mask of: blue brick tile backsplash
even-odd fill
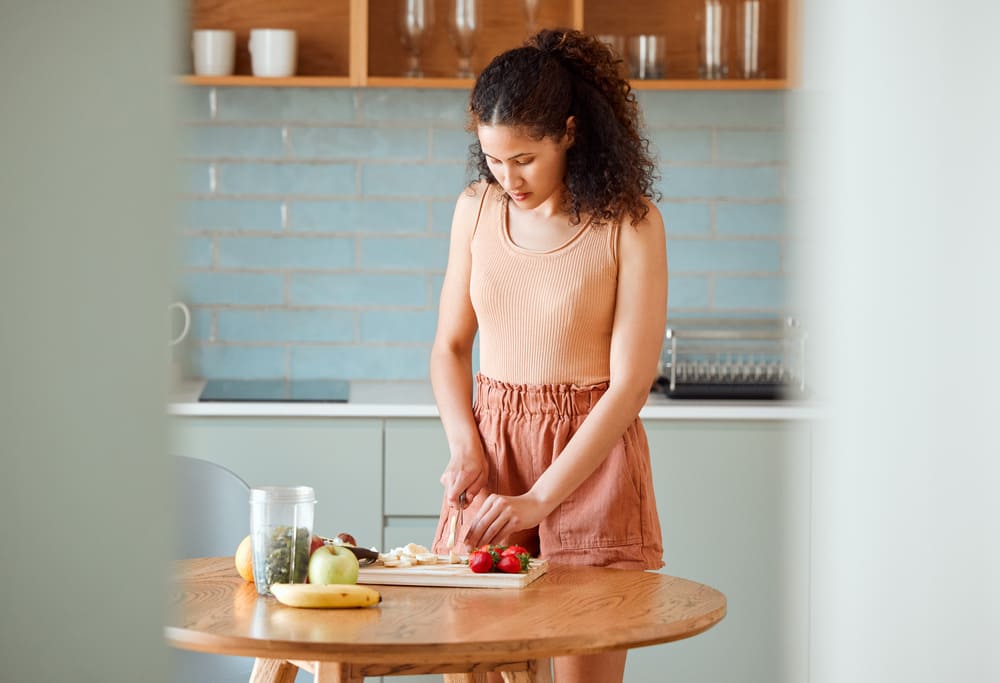
[[[467,90],[304,88],[188,88],[184,90],[184,132],[180,153],[180,205],[177,217],[179,275],[176,294],[192,306],[193,328],[188,344],[191,372],[209,378],[329,378],[426,381],[455,198],[469,179],[466,154],[473,138],[465,129]],[[644,92],[637,93],[648,136],[659,166],[658,203],[667,228],[670,275],[669,315],[786,315],[786,289],[795,250],[786,227],[785,94],[778,92]]]
[[[221,237],[217,239],[218,262],[220,268],[270,270],[319,270],[351,268],[354,264],[354,240],[350,238],[333,237],[325,238],[307,238],[276,236],[261,237]]]
[[[288,204],[288,226],[291,231],[314,232],[326,232],[336,234],[365,233],[426,233],[428,223],[428,202],[417,199],[410,200],[392,199],[370,199],[365,200],[317,201],[295,201]]]
[[[345,343],[355,341],[355,314],[351,311],[323,309],[315,310],[256,309],[250,310],[229,310],[218,311],[217,318],[216,339],[222,342],[324,342]]]
[[[350,90],[328,89],[254,88],[223,88],[212,91],[200,88],[202,95],[209,101],[214,98],[217,104],[216,120],[227,122],[266,122],[273,123],[300,122],[317,123],[348,122],[357,120],[357,93]]]

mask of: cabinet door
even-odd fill
[[[385,548],[399,547],[414,542],[430,547],[433,542],[444,491],[438,479],[449,459],[449,451],[443,427],[439,419],[419,418],[415,419],[390,419],[385,421],[385,498],[383,539]],[[384,683],[440,683],[441,675],[383,677]]]
[[[385,422],[385,518],[384,541],[386,549],[414,542],[428,546],[432,543],[442,503],[443,491],[439,478],[449,459],[447,440],[440,419],[390,419]]]
[[[439,419],[388,419],[385,424],[385,516],[438,516],[442,502],[443,490],[439,478],[449,460],[449,450],[442,424]]]
[[[684,641],[635,650],[629,654],[626,679],[631,682],[714,683],[797,683],[807,681],[808,561],[810,499],[810,434],[808,426],[800,423],[760,422],[647,422],[657,500],[663,534],[665,567],[662,572],[708,584],[728,596],[728,616],[710,631]]]
[[[328,537],[344,531],[353,534],[361,546],[378,546],[382,536],[382,425],[378,419],[214,418],[174,418],[172,433],[172,450],[174,454],[205,459],[227,467],[242,477],[251,487],[269,485],[308,485],[315,489],[317,499],[315,531]],[[247,515],[249,533],[249,505]]]

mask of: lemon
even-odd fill
[[[247,535],[240,543],[235,553],[234,560],[236,569],[240,576],[246,581],[251,583],[254,582],[252,557],[251,536]]]

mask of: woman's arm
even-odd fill
[[[430,372],[433,391],[449,445],[450,455],[449,464],[440,479],[451,505],[457,507],[459,494],[465,490],[470,501],[486,482],[487,472],[481,439],[472,412],[472,349],[478,325],[469,295],[471,264],[471,240],[481,200],[486,184],[482,182],[474,186],[475,194],[465,190],[458,198],[453,218],[448,263],[440,297],[437,329],[431,353]]]
[[[519,530],[536,526],[573,492],[605,459],[644,405],[655,377],[666,323],[667,291],[667,271],[664,226],[659,211],[651,204],[648,216],[635,228],[623,224],[619,247],[619,275],[611,347],[609,389],[592,409],[566,447],[528,492],[520,496],[491,495],[467,533],[466,542],[475,546],[501,539]]]

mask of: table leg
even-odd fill
[[[505,683],[552,683],[552,665],[550,657],[545,659],[529,660],[528,671],[523,671],[509,672],[505,671],[501,673]]]
[[[256,658],[250,679],[250,683],[294,683],[298,671],[298,667],[291,663],[284,660]]]
[[[352,674],[350,665],[337,662],[319,661],[314,663],[314,683],[363,683],[364,678],[354,677]]]

